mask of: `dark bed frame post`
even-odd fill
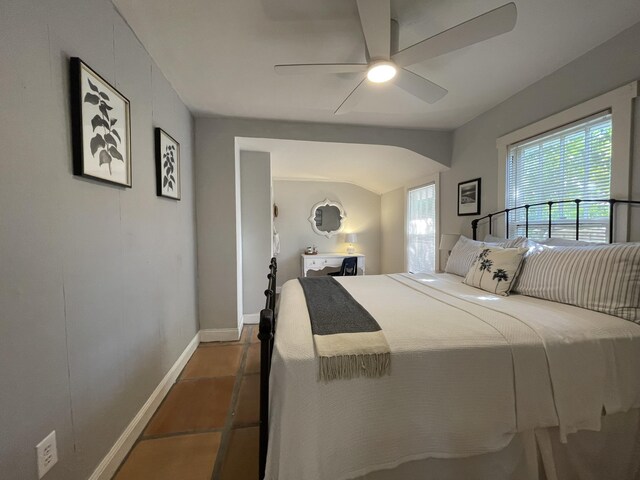
[[[477,232],[478,220],[476,219],[475,218],[472,222],[473,240],[477,240]]]
[[[265,307],[260,313],[260,317],[258,337],[261,346],[260,351],[260,413],[259,436],[259,480],[264,479],[266,466],[269,430],[269,380],[270,376],[271,360],[274,344],[274,338],[276,327],[276,316],[275,312],[276,302],[276,290],[277,262],[274,256],[269,263],[268,288],[264,291],[266,298]]]
[[[273,312],[269,309],[263,309],[260,314],[259,333],[257,334],[261,344],[260,397],[260,417],[259,440],[259,479],[262,480],[265,475],[269,428],[268,422],[269,408],[269,374],[273,337]]]
[[[613,199],[610,199],[609,202],[610,206],[609,207],[609,243],[613,243],[614,237],[614,205],[616,204],[617,200]]]
[[[580,199],[576,199],[575,201],[576,205],[576,241],[579,241],[579,232],[580,212],[580,205],[581,201]]]
[[[505,209],[505,238],[509,239],[509,230],[510,232],[509,223],[509,213],[510,209],[506,208],[508,209]]]

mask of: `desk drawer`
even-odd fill
[[[341,258],[326,258],[328,259],[323,259],[324,261],[324,265],[327,267],[341,267],[343,259]]]
[[[321,258],[315,258],[313,259],[307,259],[305,260],[305,264],[307,268],[312,268],[319,269],[324,268],[325,264],[325,259]]]
[[[321,258],[305,259],[305,266],[308,268],[340,267],[342,263],[342,258],[325,258],[319,257]]]

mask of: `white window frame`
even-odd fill
[[[551,116],[498,138],[496,142],[498,153],[498,177],[497,200],[498,210],[504,209],[506,205],[507,178],[506,174],[509,146],[562,127],[606,110],[611,111],[612,125],[611,190],[611,198],[622,199],[630,199],[631,191],[632,141],[633,137],[633,101],[640,93],[638,80],[630,83]],[[620,204],[616,208],[614,240],[622,242],[629,240],[629,210],[626,205]]]
[[[404,222],[403,235],[404,239],[403,246],[404,270],[408,273],[409,261],[407,253],[408,245],[407,227],[408,225],[408,197],[409,191],[430,185],[435,185],[435,209],[436,219],[435,223],[436,229],[435,236],[436,234],[435,263],[435,272],[441,272],[440,265],[440,252],[438,248],[440,236],[440,173],[424,177],[406,185],[404,189]]]

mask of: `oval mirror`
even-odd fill
[[[315,233],[325,236],[329,238],[341,232],[344,226],[344,221],[346,218],[346,214],[341,204],[326,199],[318,203],[312,208],[309,220]]]

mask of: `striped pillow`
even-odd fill
[[[572,305],[620,317],[640,324],[640,243],[625,243],[600,246],[560,247],[548,247],[540,246],[531,254],[525,258],[523,267],[514,287],[514,292],[530,296]]]
[[[523,237],[518,237],[498,243],[489,243],[472,240],[466,237],[461,236],[453,248],[445,266],[445,272],[454,274],[465,277],[476,259],[480,248],[485,245],[498,246],[505,248],[511,248],[521,246],[527,239]]]

